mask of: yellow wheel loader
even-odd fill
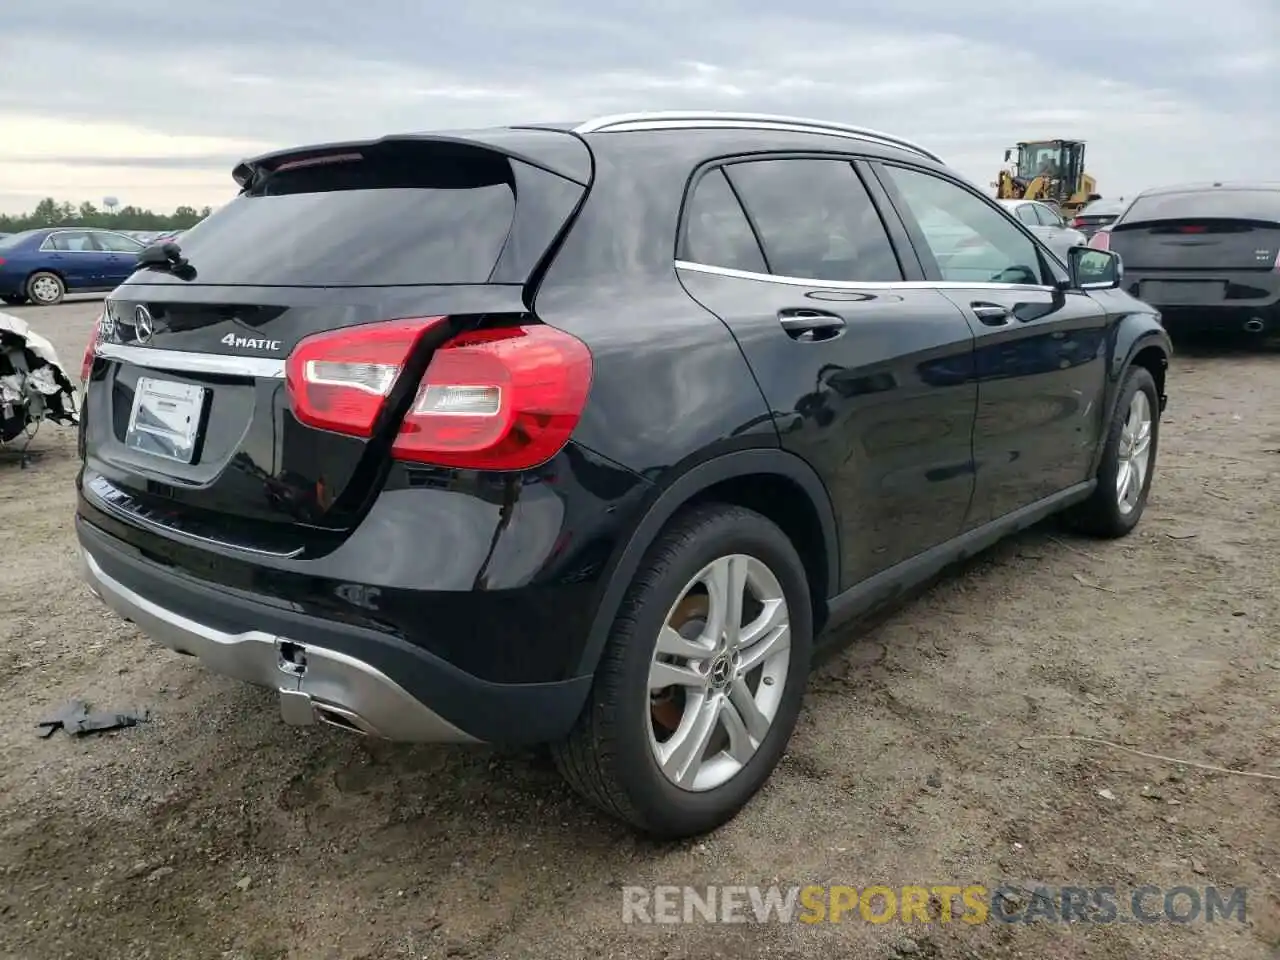
[[[993,183],[998,199],[1015,199],[1038,200],[1057,207],[1062,214],[1069,216],[1089,202],[1102,198],[1097,192],[1096,179],[1084,171],[1085,142],[1059,139],[1042,141],[1021,142],[1005,151],[1006,166],[1000,170],[997,181]]]

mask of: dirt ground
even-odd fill
[[[28,469],[0,450],[0,610],[0,957],[41,958],[537,958],[935,958],[939,960],[1276,957],[1280,935],[1280,597],[1274,589],[1280,554],[1280,352],[1187,347],[1175,360],[1152,500],[1140,528],[1124,541],[1100,544],[1040,528],[995,548],[880,624],[814,676],[796,740],[764,793],[731,825],[702,842],[665,846],[641,841],[578,803],[539,756],[479,749],[387,747],[328,729],[294,729],[281,724],[271,695],[217,677],[152,645],[90,597],[77,580],[73,527],[74,433],[47,425],[34,440]],[[623,885],[1005,883],[1021,885],[1247,887],[1247,923],[885,925],[623,925]],[[73,696],[104,707],[149,706],[154,721],[119,734],[40,740],[34,724]],[[75,368],[96,306],[92,300],[44,310],[14,309],[55,341],[68,367]],[[1079,742],[1026,738],[1067,734],[1103,738],[1138,750],[1274,777],[1266,779],[1204,771]]]

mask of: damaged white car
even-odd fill
[[[45,418],[64,425],[77,425],[79,420],[75,385],[59,362],[55,348],[48,340],[32,331],[24,320],[7,313],[0,313],[0,445],[8,444],[39,425]]]

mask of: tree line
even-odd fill
[[[45,197],[30,213],[19,215],[0,214],[0,233],[16,233],[26,230],[57,226],[79,226],[123,230],[153,231],[187,229],[211,213],[213,209],[207,205],[200,210],[190,206],[180,206],[171,214],[160,213],[130,205],[111,211],[102,210],[89,201],[77,205]]]

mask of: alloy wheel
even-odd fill
[[[1151,404],[1145,391],[1139,390],[1134,393],[1120,436],[1116,480],[1116,493],[1119,510],[1122,515],[1128,515],[1138,506],[1145,486],[1150,464],[1152,423]]]
[[[782,587],[770,568],[756,558],[736,553],[711,562],[688,582],[667,616],[656,643],[649,674],[650,704],[646,719],[653,755],[667,779],[680,788],[698,792],[713,789],[729,781],[750,762],[771,728],[782,699],[791,659],[789,613]]]

